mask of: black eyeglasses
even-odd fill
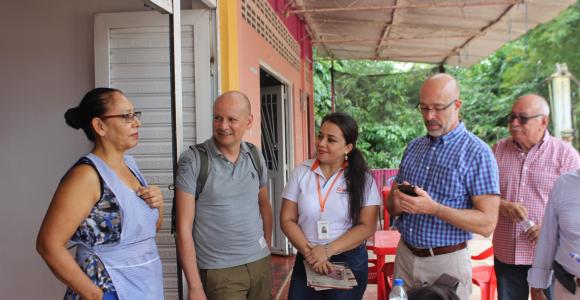
[[[419,102],[416,106],[420,111],[423,114],[427,114],[431,112],[438,113],[440,113],[446,110],[458,100],[459,99],[454,99],[456,100],[452,100],[449,104],[442,106],[436,106],[432,108],[430,108],[427,106],[423,105],[420,103]]]
[[[134,113],[130,113],[115,115],[107,115],[99,117],[99,118],[103,120],[111,118],[123,118],[126,123],[131,123],[137,120],[141,120],[140,119],[142,112],[132,112]]]
[[[508,123],[509,124],[511,124],[516,118],[520,124],[524,125],[528,123],[531,119],[536,118],[541,116],[545,116],[543,114],[539,114],[532,116],[524,116],[516,114],[511,113],[506,116]]]

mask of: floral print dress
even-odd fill
[[[101,178],[101,197],[92,209],[89,215],[80,225],[72,237],[69,243],[73,245],[82,244],[89,248],[91,248],[97,245],[115,243],[119,241],[121,236],[121,212],[119,203],[115,196],[105,182]],[[100,259],[95,255],[91,255],[79,263],[80,267],[91,280],[91,281],[105,292],[111,292],[115,291],[112,280]],[[64,297],[65,300],[73,300],[82,299],[72,289],[68,288]],[[90,159],[83,157],[74,165],[87,164],[95,167],[93,163]]]

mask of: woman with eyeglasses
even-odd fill
[[[76,162],[63,177],[53,197],[37,237],[37,250],[58,279],[68,287],[64,299],[163,299],[162,267],[155,240],[156,233],[159,229],[162,221],[163,198],[159,187],[148,185],[133,158],[124,153],[137,145],[140,113],[134,111],[134,106],[119,89],[97,88],[88,92],[77,107],[69,109],[65,114],[66,123],[76,129],[83,129],[88,139],[94,143],[92,150]],[[76,256],[72,256],[67,248],[76,247]]]

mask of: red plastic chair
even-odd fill
[[[378,272],[377,263],[378,265],[377,259],[373,258],[369,258],[368,263],[369,263],[368,272],[368,284],[377,284],[377,293],[378,299],[385,298],[389,293],[392,286],[394,269],[394,262],[385,263],[382,269],[382,272]],[[383,204],[382,208],[383,216],[383,230],[388,230],[390,225],[390,216],[388,212],[386,204],[389,193],[391,189],[389,185],[382,188],[382,196]],[[379,281],[378,278],[379,274],[383,274],[385,279],[386,280]],[[367,245],[367,250],[374,251],[374,247],[371,245]]]
[[[387,299],[385,298],[390,292],[393,283],[394,263],[390,262],[384,264],[383,269],[381,273],[377,272],[377,259],[369,259],[368,276],[368,284],[377,284],[377,296],[379,300]],[[385,280],[381,281],[378,280],[378,274],[382,274],[385,276]],[[368,245],[367,250],[369,247],[373,247]]]
[[[382,209],[383,220],[382,227],[383,230],[388,230],[389,226],[390,220],[389,214],[386,206],[386,202],[388,195],[390,191],[390,187],[384,186],[382,192],[382,198],[383,202]],[[377,284],[376,279],[377,273],[376,266],[377,262],[376,259],[369,258],[368,263],[369,263],[368,282],[372,284]],[[372,245],[367,245],[366,247],[368,251],[373,251],[374,249]],[[372,243],[372,237],[368,240]]]
[[[494,300],[497,288],[497,281],[496,276],[493,265],[484,265],[482,266],[477,266],[473,267],[472,272],[472,283],[478,285],[481,290],[481,300]],[[492,256],[494,252],[492,246],[478,255],[470,257],[473,260],[482,260],[488,258]]]
[[[389,194],[391,190],[391,186],[384,186],[382,190],[383,210],[383,230],[389,230],[390,224],[390,216],[387,209],[387,201]]]
[[[368,284],[376,284],[378,283],[377,278],[378,274],[377,265],[377,259],[375,258],[369,258],[368,261]],[[367,251],[374,251],[374,247],[371,245],[366,245]]]

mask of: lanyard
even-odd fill
[[[317,193],[320,206],[320,212],[324,212],[326,202],[330,193],[332,190],[336,182],[341,176],[344,170],[345,166],[343,166],[340,170],[331,184],[324,197],[323,199],[322,194],[322,193],[318,176],[316,177],[317,187]]]

